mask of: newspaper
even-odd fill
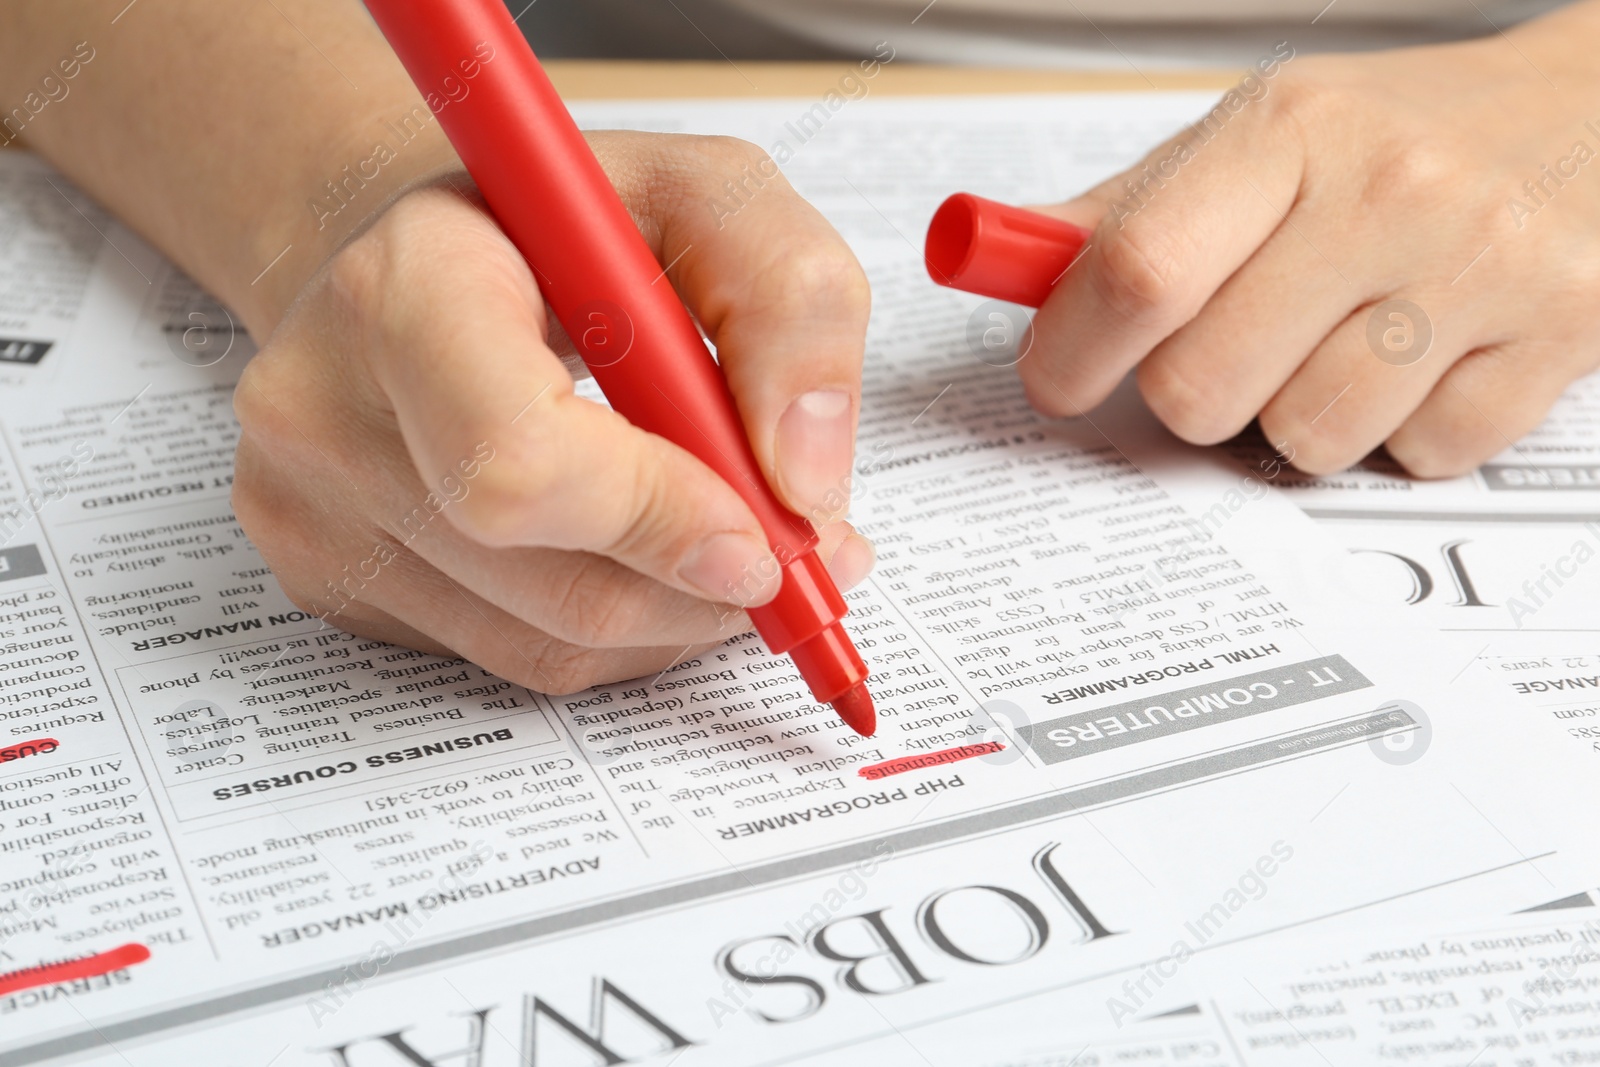
[[[990,307],[922,280],[916,241],[937,197],[958,187],[1020,201],[1064,195],[1179,123],[1202,98],[1156,95],[1011,101],[997,122],[992,101],[846,101],[808,124],[814,101],[585,105],[585,123],[732,133],[768,146],[803,131],[784,168],[848,236],[875,282],[852,518],[880,546],[877,572],[850,596],[849,627],[873,668],[880,732],[859,739],[809,699],[790,666],[747,635],[650,677],[552,699],[473,666],[352,636],[292,607],[231,515],[232,385],[252,348],[227,311],[32,156],[0,153],[0,630],[0,1066],[49,1061],[303,1065],[582,1063],[1090,1063],[1139,1054],[1153,1062],[1250,1063],[1219,1034],[1238,982],[1189,966],[1257,946],[1281,954],[1307,933],[1459,928],[1573,896],[1594,883],[1592,752],[1530,710],[1514,724],[1478,675],[1498,664],[1512,685],[1547,680],[1522,660],[1490,660],[1341,579],[1350,551],[1281,492],[1281,463],[1175,443],[1125,389],[1091,418],[1049,422],[1029,410],[1009,365],[1025,355],[1025,329],[992,343]],[[1183,983],[1215,991],[1198,1029]],[[1590,658],[1560,673],[1598,685]]]

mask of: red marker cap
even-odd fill
[[[941,285],[1035,308],[1039,307],[1082,250],[1091,231],[1059,219],[965,193],[956,193],[944,201],[932,217],[925,242],[925,264],[932,279]]]

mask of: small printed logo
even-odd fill
[[[1023,758],[1022,746],[1011,741],[1032,722],[1022,707],[1010,700],[992,699],[983,702],[971,713],[972,725],[983,732],[972,743],[990,742],[1005,746],[977,757],[980,762],[1001,765],[1009,764]]]
[[[598,300],[583,305],[576,310],[569,332],[574,345],[589,367],[609,367],[621,361],[631,349],[636,334],[630,317],[624,309],[610,301]]]
[[[219,362],[229,354],[236,340],[236,326],[228,310],[208,297],[188,303],[178,315],[174,315],[163,326],[169,348],[180,361],[195,367],[209,367]]]
[[[979,305],[969,317],[966,328],[966,339],[968,347],[981,362],[994,367],[1007,367],[1015,365],[1027,355],[1033,342],[1032,319],[1027,309],[1015,304],[991,299]]]
[[[1382,302],[1373,308],[1367,323],[1366,335],[1369,348],[1380,360],[1393,366],[1402,367],[1415,364],[1427,355],[1433,339],[1433,326],[1429,317],[1421,307],[1409,300],[1395,299]]]
[[[1396,700],[1385,706],[1388,711],[1400,713],[1410,718],[1415,724],[1414,728],[1397,728],[1372,738],[1368,743],[1369,748],[1382,762],[1395,766],[1405,766],[1419,761],[1431,745],[1432,732],[1430,719],[1418,705],[1409,701]]]

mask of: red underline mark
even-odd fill
[[[0,749],[0,763],[8,762],[30,756],[47,754],[59,748],[59,742],[52,738],[42,738],[17,743]]]
[[[919,769],[941,765],[1003,751],[1005,746],[997,742],[985,742],[935,751],[921,755],[901,757],[859,768],[857,774],[870,780],[874,780]]]
[[[149,948],[137,943],[130,943],[102,953],[64,962],[28,968],[0,975],[0,997],[40,986],[96,977],[147,961],[151,955]]]

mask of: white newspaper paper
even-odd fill
[[[0,747],[0,1066],[41,1062],[352,1067],[593,1063],[703,1064],[1248,1063],[1222,1025],[1238,982],[1189,965],[1331,929],[1367,936],[1486,922],[1582,892],[1595,882],[1593,751],[1475,680],[1489,661],[1341,577],[1350,553],[1274,489],[1282,470],[1176,444],[1125,390],[1093,418],[1051,423],[1029,411],[981,301],[934,287],[920,274],[919,235],[937,199],[958,187],[1021,202],[1062,196],[1102,175],[1201,108],[1199,95],[877,102],[851,99],[808,124],[813,101],[583,106],[585,123],[737,134],[771,149],[788,137],[786,171],[849,237],[876,285],[852,516],[879,544],[879,570],[851,599],[850,629],[872,663],[882,725],[876,738],[855,738],[750,636],[651,677],[549,699],[462,663],[355,638],[292,609],[231,516],[232,383],[251,350],[224,310],[34,158],[0,153],[0,423]],[[126,965],[76,979],[50,969],[107,953]]]

